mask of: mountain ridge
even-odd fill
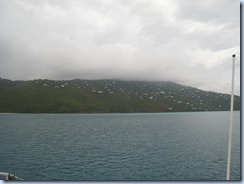
[[[111,113],[120,112],[124,113],[129,112],[182,112],[205,111],[225,111],[229,110],[230,99],[230,95],[208,91],[204,91],[199,89],[168,81],[132,81],[107,79],[91,80],[81,79],[61,80],[38,79],[26,81],[16,81],[0,78],[0,112],[34,113]],[[240,110],[240,97],[235,95],[234,110]]]

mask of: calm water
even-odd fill
[[[198,112],[194,113],[166,113],[144,114],[0,114],[0,143],[1,147],[0,152],[0,171],[13,173],[27,180],[225,180],[226,172],[228,137],[228,112]],[[231,171],[231,180],[240,180],[240,112],[234,112],[233,137]]]

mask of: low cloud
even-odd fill
[[[16,80],[28,80],[37,78],[64,79],[82,78],[87,79],[103,79],[146,80],[169,80],[207,90],[226,93],[230,93],[231,67],[232,54],[236,53],[236,94],[240,94],[240,35],[240,3],[232,0],[206,0],[202,1],[188,0],[184,1],[178,0],[117,0],[75,0],[69,1],[51,0],[38,0],[34,1],[20,0],[1,0],[0,5],[0,52],[1,56],[0,63],[0,77]]]

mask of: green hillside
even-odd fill
[[[104,80],[82,80],[78,79],[66,81],[43,80],[21,81],[12,81],[4,79],[0,79],[0,112],[38,113],[99,113],[104,112],[108,113],[117,112],[162,112],[193,111],[224,111],[229,110],[230,99],[230,95],[204,91],[198,89],[169,82],[156,82],[134,81]],[[240,97],[235,95],[235,101],[234,110],[240,110]]]

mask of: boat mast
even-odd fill
[[[231,155],[231,151],[232,135],[232,130],[233,114],[234,97],[234,84],[235,68],[235,56],[233,53],[232,58],[232,78],[231,95],[230,109],[229,126],[229,134],[228,147],[228,151],[227,168],[227,174],[226,179],[229,180],[230,176],[230,167]]]

